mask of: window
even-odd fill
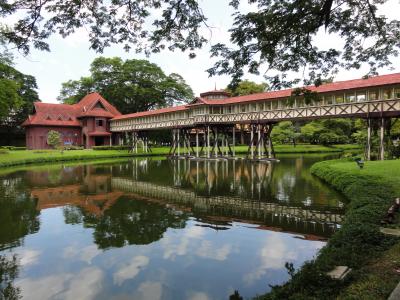
[[[365,91],[363,92],[357,92],[357,94],[356,98],[357,102],[362,102],[366,101],[366,93]]]
[[[278,102],[280,101],[275,101],[277,100],[271,102],[272,104],[272,109],[274,110],[278,109]]]
[[[355,98],[356,100],[355,95],[355,94],[346,94],[346,102],[355,102]]]
[[[242,113],[246,112],[246,105],[241,105],[241,111]]]
[[[392,90],[390,89],[387,89],[383,90],[383,96],[384,100],[391,99],[392,97]]]
[[[374,101],[379,99],[379,90],[372,90],[374,91],[369,91],[369,99],[370,101]]]
[[[256,112],[257,110],[257,105],[254,103],[253,102],[250,106],[250,108],[252,112]]]
[[[340,104],[344,102],[344,98],[343,95],[336,95],[335,98],[335,102],[338,104]]]
[[[304,99],[305,98],[297,98],[296,101],[296,106],[299,107],[303,107],[305,106]]]
[[[400,98],[400,88],[396,88],[394,92],[395,99],[396,98]]]
[[[332,105],[334,102],[334,96],[330,95],[326,96],[324,98],[324,101],[325,99],[324,104],[328,105]]]
[[[260,103],[258,104],[259,108],[258,111],[263,111],[264,109],[264,103]]]
[[[101,127],[103,126],[103,120],[96,120],[96,126]]]

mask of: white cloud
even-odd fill
[[[202,241],[196,252],[197,255],[204,258],[208,258],[221,261],[226,260],[231,251],[231,245],[227,244],[226,244],[219,248],[216,248],[211,241],[210,241],[204,240],[206,241]]]
[[[38,260],[41,253],[40,251],[29,249],[25,249],[17,253],[20,260],[19,263],[23,266],[31,265],[37,263]]]
[[[71,246],[65,248],[63,253],[63,257],[66,258],[78,258],[83,261],[89,264],[91,264],[91,263],[93,259],[94,258],[102,252],[97,248],[97,246],[96,245],[92,245],[85,247],[81,249],[75,245],[71,245]]]
[[[266,274],[268,270],[281,269],[287,261],[292,261],[296,259],[298,254],[295,247],[288,249],[287,244],[284,240],[284,238],[281,233],[272,233],[271,231],[271,235],[266,238],[264,245],[258,253],[260,260],[258,267],[252,272],[244,275],[244,280],[247,284],[251,284],[255,281],[259,279]]]
[[[155,282],[148,281],[141,283],[133,299],[148,300],[157,300],[161,299],[162,293],[162,284],[159,282]]]
[[[116,272],[113,274],[114,283],[120,285],[125,281],[129,279],[133,279],[144,267],[148,265],[149,261],[149,258],[145,256],[136,256],[126,265],[122,267]]]
[[[101,291],[102,282],[104,275],[100,269],[95,267],[83,268],[79,273],[75,274],[69,273],[64,273],[33,279],[28,278],[17,281],[15,285],[20,286],[23,298],[34,300],[52,299],[52,298],[72,300],[81,299],[94,299],[99,291]]]

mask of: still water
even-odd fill
[[[240,161],[198,161],[150,159],[136,159],[103,163],[51,165],[31,167],[0,174],[0,266],[2,275],[0,285],[2,293],[28,299],[227,299],[236,290],[245,298],[267,292],[271,285],[281,284],[289,279],[284,263],[292,263],[297,268],[316,255],[329,237],[340,225],[343,213],[343,200],[341,196],[309,173],[309,168],[314,162],[327,158],[320,156],[280,157],[280,163],[252,163]]]

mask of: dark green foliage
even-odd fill
[[[12,151],[16,151],[21,150],[19,151],[26,150],[26,147],[22,147],[10,146],[0,146],[0,149],[6,149]]]
[[[7,256],[0,255],[0,299],[11,300],[16,300],[21,298],[20,292],[20,288],[14,286],[13,282],[17,278],[19,273],[18,266],[17,257],[14,255],[11,259],[6,257]]]
[[[264,83],[262,83],[258,84],[252,81],[246,80],[244,80],[239,82],[236,86],[230,87],[232,86],[228,86],[225,90],[230,93],[231,93],[232,96],[240,96],[247,95],[264,92],[268,90],[268,84]]]
[[[350,201],[346,207],[345,221],[339,231],[333,235],[315,260],[305,264],[292,278],[289,282],[282,286],[274,287],[271,292],[263,298],[268,299],[334,299],[341,293],[341,289],[362,276],[357,270],[381,254],[397,241],[393,238],[385,236],[379,232],[380,222],[395,196],[394,187],[383,178],[378,176],[362,175],[356,167],[347,169],[335,168],[336,164],[344,161],[333,160],[317,163],[311,168],[311,172],[321,178],[346,195]],[[347,265],[355,270],[351,276],[344,282],[330,280],[324,274],[338,265]]]
[[[221,58],[208,72],[212,75],[228,74],[232,76],[234,85],[238,83],[245,72],[257,74],[265,70],[270,71],[267,77],[272,88],[290,85],[299,81],[301,76],[305,74],[308,82],[320,84],[323,78],[336,74],[339,68],[350,69],[358,69],[363,65],[368,65],[370,69],[369,74],[375,74],[378,68],[390,65],[390,58],[398,56],[400,31],[399,21],[389,19],[377,12],[388,0],[355,1],[347,0],[302,1],[280,0],[232,0],[229,5],[235,9],[233,26],[230,30],[232,47],[219,43],[213,46],[210,54]],[[32,47],[42,50],[50,50],[46,40],[51,34],[58,33],[65,38],[83,26],[88,32],[91,48],[99,52],[114,44],[122,44],[127,51],[133,47],[136,52],[156,53],[165,49],[172,50],[178,49],[189,52],[189,57],[195,57],[195,50],[204,46],[210,36],[206,18],[198,0],[174,0],[98,1],[51,0],[39,2],[33,0],[19,1],[0,1],[0,17],[11,16],[18,20],[12,28],[0,28],[0,34],[7,43],[12,43],[25,54],[29,53]],[[316,41],[317,33],[336,36],[341,40],[330,48],[319,49]],[[258,6],[252,11],[241,10],[239,5],[248,1]],[[288,73],[299,74],[298,78],[288,80]]]
[[[70,104],[76,103],[84,97],[88,92],[98,92],[122,113],[131,113],[178,104],[185,103],[193,99],[193,92],[180,75],[174,73],[169,75],[165,74],[160,67],[145,60],[140,60],[132,59],[123,61],[121,58],[116,57],[112,58],[98,57],[92,62],[90,70],[91,74],[89,77],[83,77],[78,80],[71,80],[62,84],[62,89],[58,98],[62,102]]]

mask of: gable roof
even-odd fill
[[[78,118],[87,117],[101,117],[112,118],[121,115],[121,113],[98,93],[92,93],[87,95],[79,102],[73,105],[35,102],[34,105],[35,113],[29,116],[28,119],[23,122],[22,126],[38,125],[49,126],[81,126]],[[96,107],[96,105],[99,101],[105,109]]]

